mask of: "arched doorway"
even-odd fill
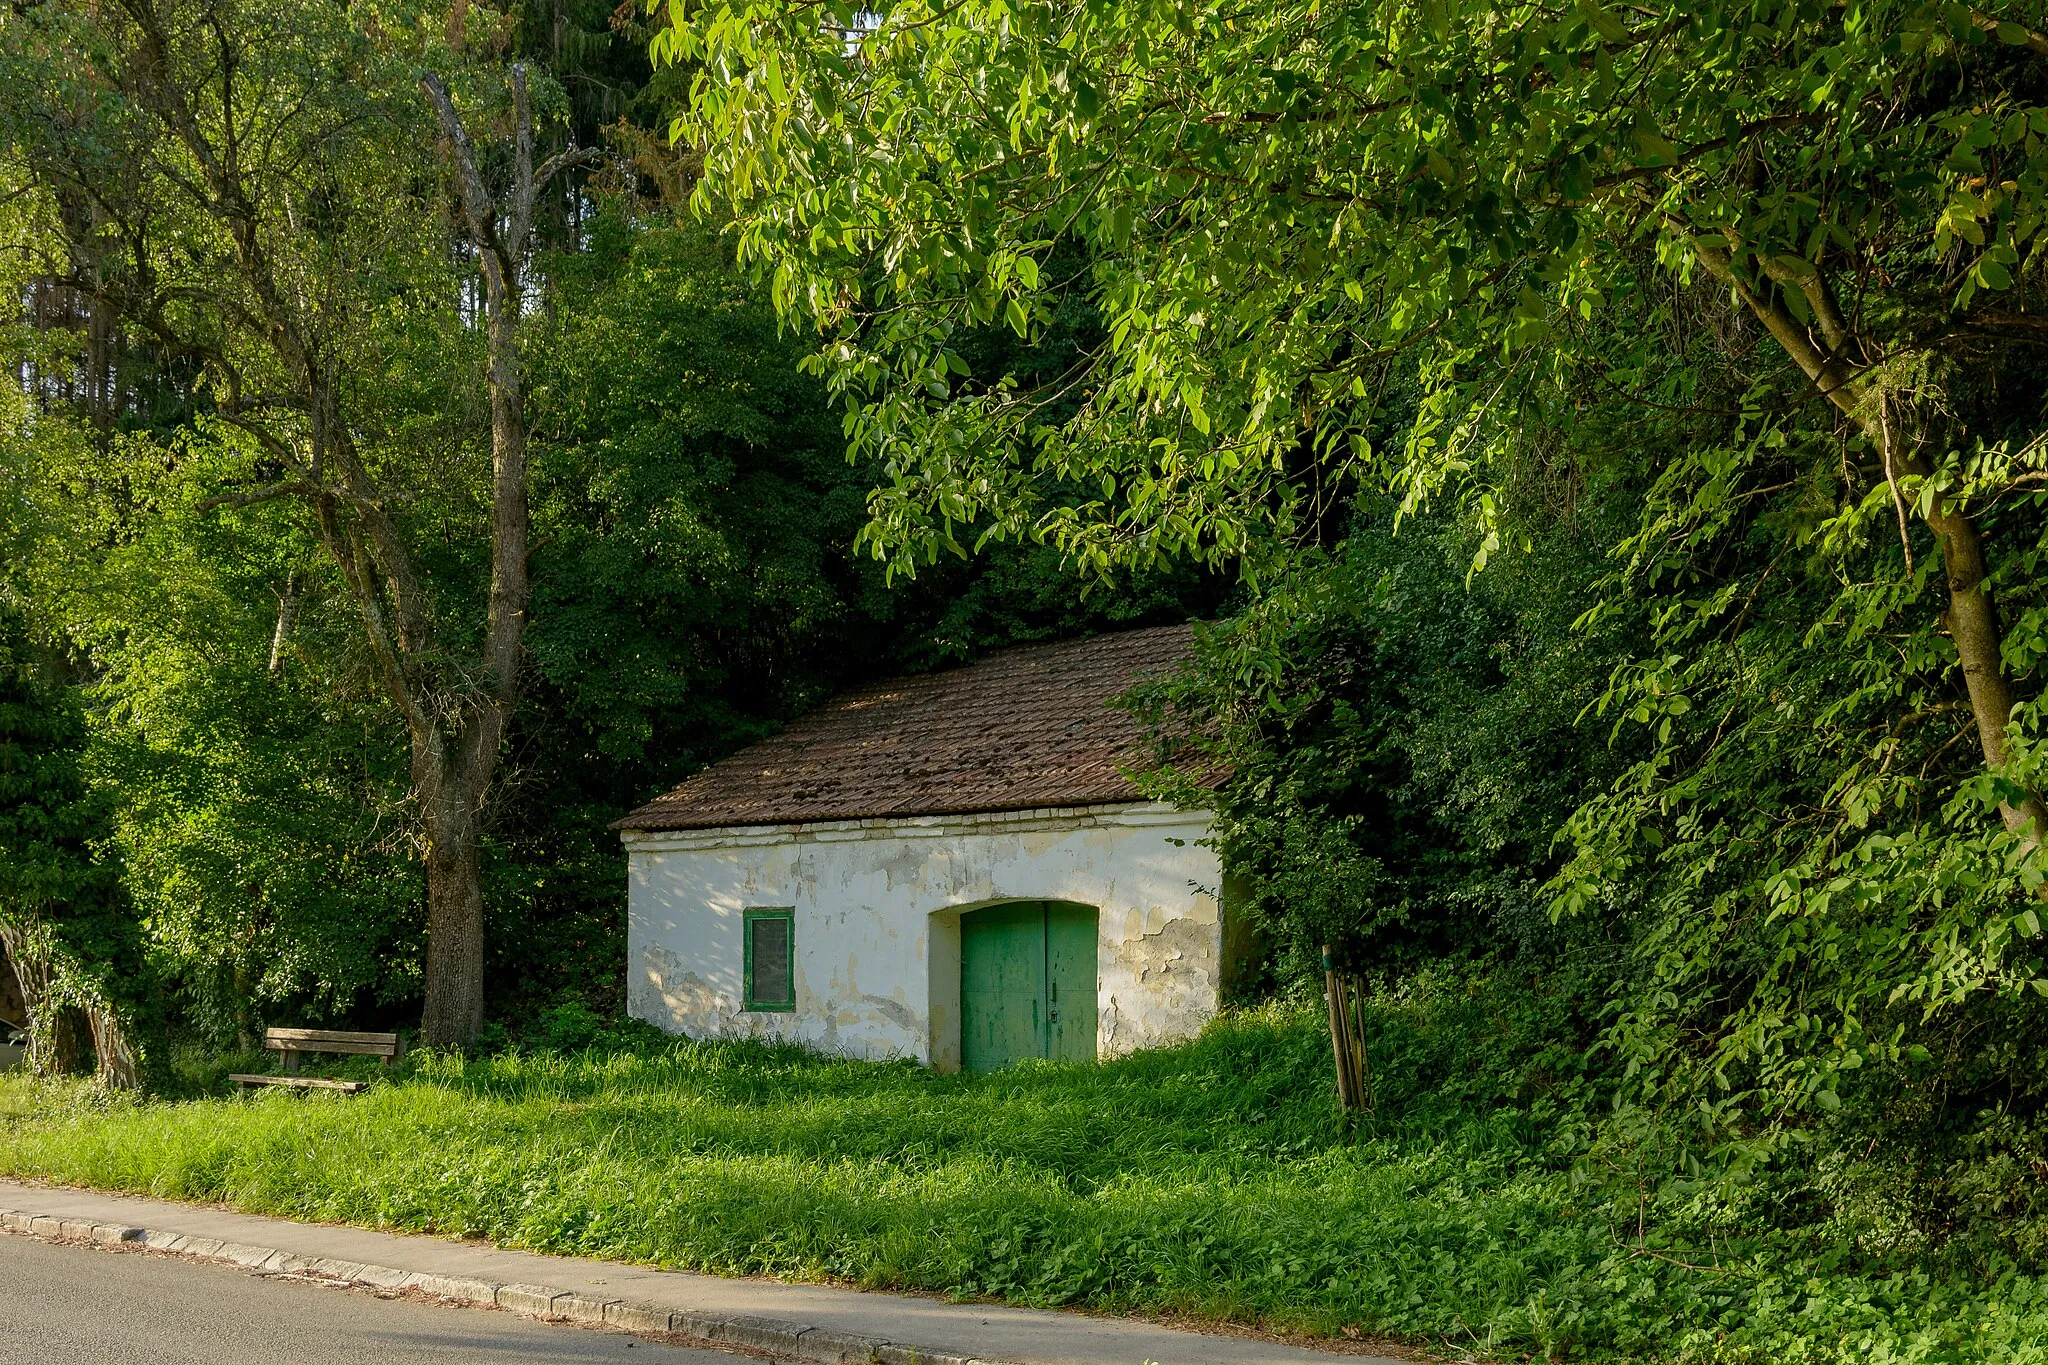
[[[1093,1061],[1097,1053],[1097,909],[1067,902],[1022,901],[992,905],[960,916],[962,1064],[967,1071],[987,1072],[1029,1058],[1065,1061]]]

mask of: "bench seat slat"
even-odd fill
[[[227,1078],[243,1087],[254,1085],[273,1085],[300,1088],[332,1089],[348,1093],[357,1093],[367,1088],[367,1082],[307,1077],[235,1073]]]

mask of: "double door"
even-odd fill
[[[1096,1054],[1097,1014],[1097,912],[1090,907],[1061,902],[1013,902],[969,912],[961,920],[963,1064],[968,1071],[990,1071],[1021,1060],[1094,1061]]]

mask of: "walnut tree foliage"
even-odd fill
[[[1385,491],[1405,517],[1443,501],[1466,519],[1475,571],[1590,500],[1634,528],[1610,535],[1611,571],[1578,628],[1638,641],[1593,708],[1628,763],[1566,820],[1552,910],[1635,925],[1635,984],[1618,982],[1606,1042],[1629,1084],[1617,1141],[1719,1151],[1740,1166],[1838,1109],[1872,1067],[1903,1076],[1987,1000],[2039,1016],[2041,798],[2035,701],[2043,617],[2041,233],[2048,195],[2048,8],[1889,1],[1668,4],[927,2],[879,5],[669,0],[654,52],[698,73],[674,134],[703,150],[699,203],[734,215],[740,252],[822,341],[812,361],[843,403],[847,433],[878,474],[863,545],[908,570],[964,542],[1036,537],[1086,571],[1188,556],[1280,582],[1359,491]],[[960,339],[995,324],[1030,339],[1076,296],[1098,311],[1102,341],[1051,376],[974,367]],[[1243,669],[1281,666],[1255,645]]]
[[[656,56],[699,64],[692,106],[675,131],[707,148],[700,200],[737,206],[743,254],[771,270],[780,303],[815,319],[832,339],[820,360],[848,399],[852,433],[893,462],[872,535],[892,555],[929,551],[955,525],[985,522],[1004,534],[1037,528],[1091,563],[1161,552],[1227,553],[1300,514],[1302,447],[1332,479],[1370,460],[1367,420],[1396,359],[1419,360],[1445,399],[1471,397],[1457,365],[1497,351],[1515,374],[1555,363],[1560,316],[1594,311],[1641,272],[1636,243],[1678,265],[1702,234],[1727,234],[1736,265],[1758,272],[1901,246],[1907,230],[1936,250],[1963,243],[1946,292],[1959,304],[2005,292],[2041,193],[2021,168],[2039,135],[2024,90],[2040,60],[2021,26],[1982,31],[1963,8],[1924,4],[1643,6],[1025,4],[941,5],[675,4]],[[1102,309],[1110,343],[1062,378],[1021,393],[1000,374],[964,375],[952,339],[997,317],[1028,333],[1063,292],[1080,289]],[[1472,449],[1471,406],[1450,401],[1412,433],[1399,470],[1421,488],[1439,484]],[[1102,494],[1075,507],[1040,507],[1033,472],[1079,477]],[[1054,243],[1073,237],[1090,249],[1082,271],[1043,272]],[[1986,149],[2020,179],[1991,181],[1959,164]],[[1041,414],[1070,394],[1085,401],[1055,428]]]

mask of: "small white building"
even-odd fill
[[[1189,628],[1167,627],[1010,650],[963,669],[872,684],[843,695],[775,737],[712,766],[618,823],[629,862],[628,997],[630,1014],[691,1038],[761,1036],[870,1059],[911,1057],[944,1069],[987,1069],[1028,1058],[1092,1059],[1193,1036],[1216,1011],[1227,968],[1218,858],[1204,840],[1211,815],[1147,802],[1123,773],[1140,752],[1136,721],[1109,703],[1139,679],[1172,671],[1189,651]]]

